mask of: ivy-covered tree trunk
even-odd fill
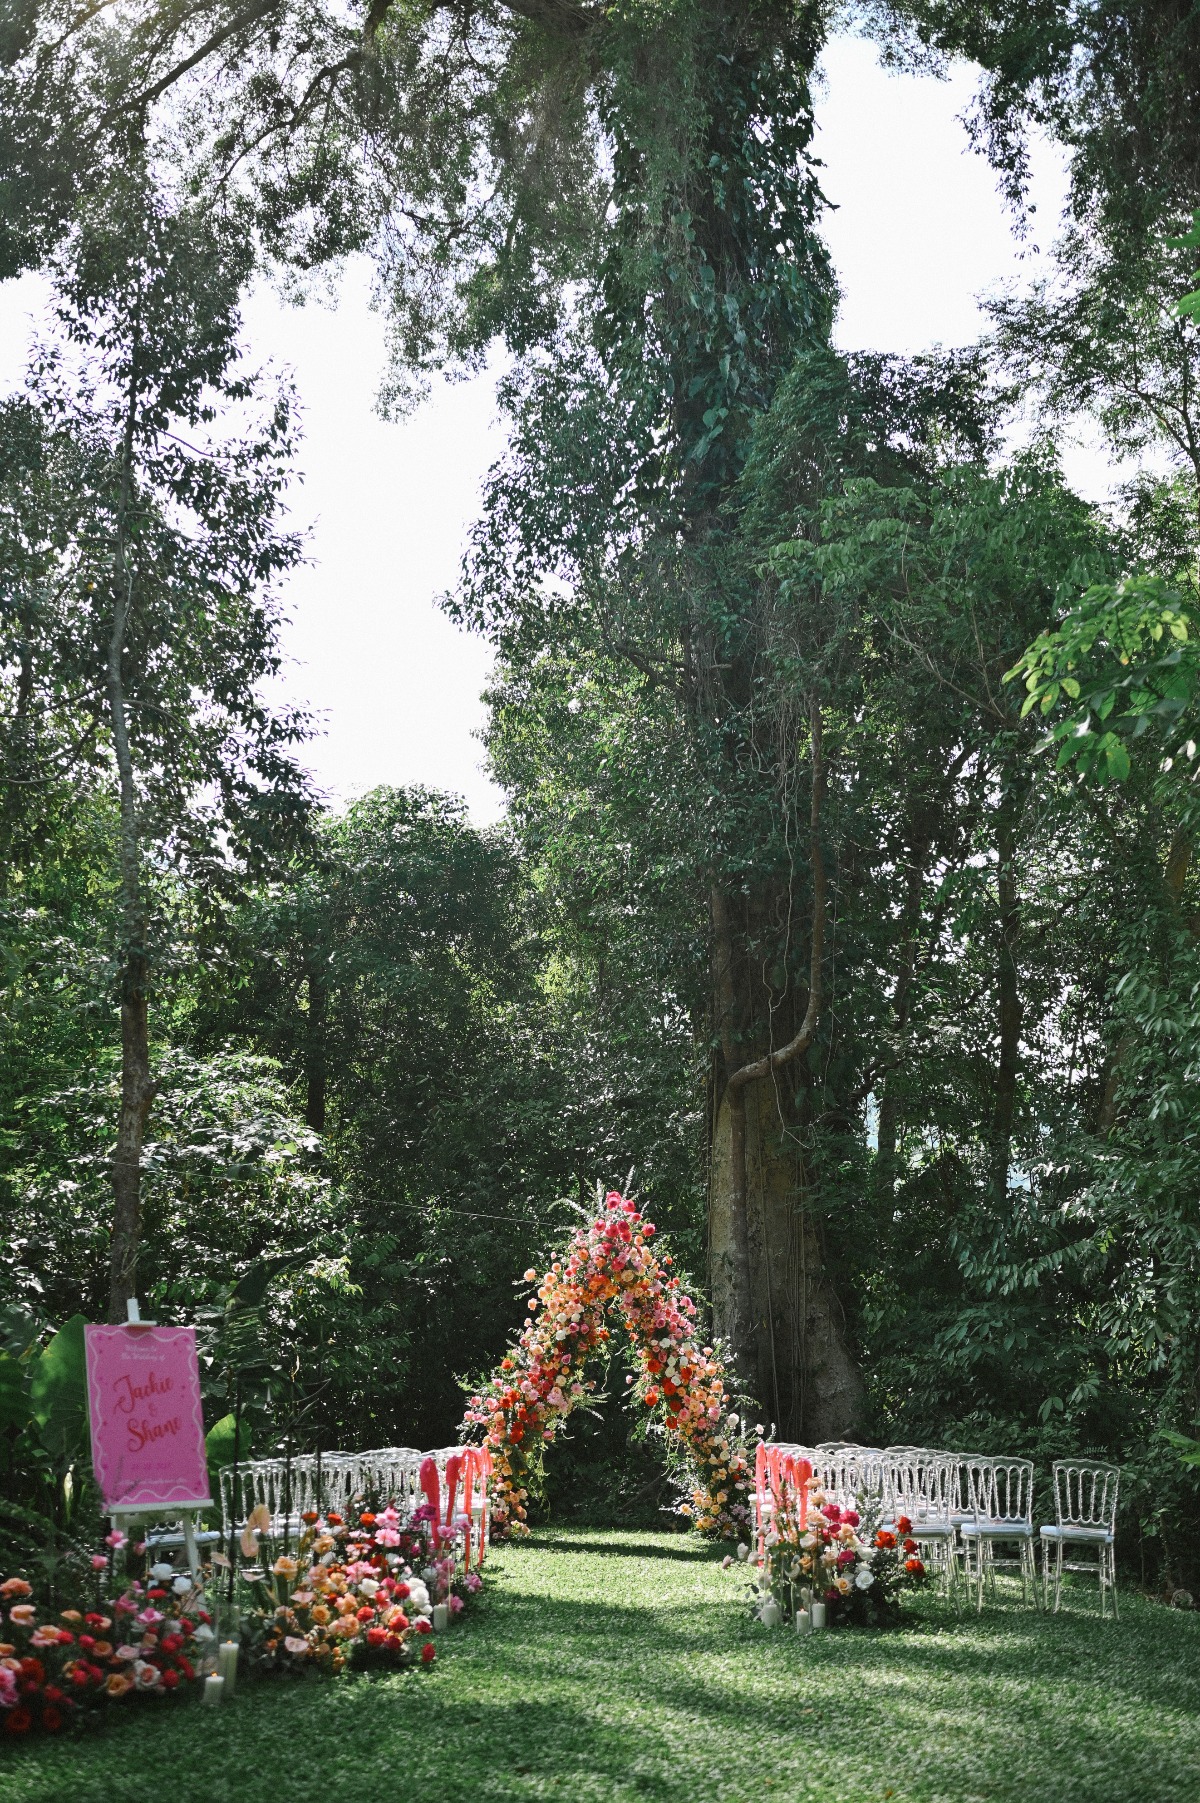
[[[849,1436],[862,1420],[863,1383],[846,1335],[844,1313],[827,1274],[821,1241],[808,1202],[808,1181],[795,1120],[789,1127],[783,1086],[767,1080],[725,1095],[718,1108],[712,1138],[709,1199],[709,1279],[716,1331],[737,1346],[742,1320],[736,1286],[739,1191],[744,1196],[748,1267],[749,1340],[739,1370],[778,1436],[806,1443]],[[744,1122],[745,1177],[736,1174],[734,1124],[739,1110]]]

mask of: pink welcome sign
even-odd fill
[[[94,1472],[108,1510],[150,1509],[164,1505],[199,1505],[210,1501],[195,1332],[194,1328],[90,1325],[85,1328],[87,1384]]]

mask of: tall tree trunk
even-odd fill
[[[120,834],[119,847],[122,911],[121,1026],[122,1036],[121,1094],[117,1137],[112,1169],[113,1219],[110,1253],[109,1319],[115,1323],[125,1319],[127,1298],[136,1295],[141,1219],[141,1161],[146,1125],[156,1090],[151,1079],[148,1024],[149,968],[146,912],[142,888],[136,784],[129,738],[124,664],[126,640],[133,601],[133,576],[128,557],[128,530],[133,491],[133,460],[138,401],[138,340],[135,336],[124,432],[114,550],[113,613],[107,653],[106,686],[114,754],[118,772]]]
[[[729,1341],[738,1377],[744,1388],[755,1391],[757,1376],[752,1312],[747,1194],[746,1117],[744,1089],[730,1090],[728,1076],[739,1064],[740,1025],[736,976],[737,954],[727,898],[719,886],[714,886],[710,899],[714,994],[723,1069],[718,1117],[714,1127],[710,1163],[709,1280],[720,1333]],[[719,1161],[715,1150],[719,1143],[723,1147]]]
[[[725,895],[714,888],[712,903],[715,994],[724,1079],[712,1128],[709,1198],[709,1268],[717,1330],[730,1340],[739,1379],[762,1404],[780,1433],[815,1440],[849,1432],[862,1412],[862,1383],[845,1338],[843,1319],[825,1272],[821,1245],[805,1203],[806,1177],[800,1153],[791,1076],[781,1087],[778,1073],[797,1063],[813,1043],[821,1017],[827,879],[820,837],[825,775],[820,711],[814,703],[810,710],[813,764],[809,843],[813,887],[808,997],[800,1027],[784,1045],[745,1059],[744,1043],[756,1026],[743,999],[751,993]]]
[[[319,966],[315,950],[311,950],[306,959],[306,974],[308,1007],[305,1033],[306,1123],[314,1132],[325,1133],[327,1107],[327,1069],[326,1034],[328,990],[324,971]]]
[[[1020,1038],[1023,1022],[1017,955],[1021,926],[1021,906],[1016,867],[1019,822],[1026,791],[1025,783],[1007,785],[996,814],[997,864],[997,895],[1000,934],[997,966],[999,1047],[993,1099],[990,1183],[994,1199],[1001,1203],[1007,1194],[1020,1060]]]

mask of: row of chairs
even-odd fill
[[[1020,1573],[1024,1600],[1038,1602],[1038,1580],[1035,1544],[1040,1544],[1042,1605],[1059,1610],[1065,1571],[1093,1573],[1098,1577],[1102,1614],[1118,1612],[1115,1578],[1115,1528],[1120,1470],[1108,1464],[1077,1460],[1057,1461],[1052,1469],[1056,1522],[1035,1528],[1033,1517],[1034,1462],[1028,1460],[958,1453],[915,1446],[870,1447],[836,1441],[811,1448],[780,1444],[779,1452],[811,1462],[814,1486],[843,1508],[873,1503],[885,1525],[905,1516],[912,1524],[912,1535],[957,1602],[961,1583],[975,1592],[977,1608],[982,1608],[985,1588],[994,1594],[996,1570],[1007,1567]],[[761,1486],[755,1499],[760,1533],[774,1505],[769,1486]],[[1092,1550],[1095,1559],[1068,1558]]]

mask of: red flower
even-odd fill
[[[45,1669],[40,1660],[29,1655],[20,1661],[19,1670],[21,1678],[27,1683],[39,1687],[44,1684],[46,1676]]]
[[[856,1528],[860,1523],[860,1516],[857,1511],[851,1509],[844,1511],[842,1519],[845,1524]]]
[[[837,1555],[837,1566],[839,1570],[843,1570],[855,1563],[857,1554],[849,1548],[845,1548]]]
[[[162,1676],[162,1683],[165,1688],[169,1690],[174,1689],[180,1683],[180,1674],[174,1670],[165,1670]]]
[[[61,1729],[63,1722],[62,1712],[54,1704],[43,1708],[41,1716],[41,1725],[45,1731],[53,1733]]]
[[[342,1515],[334,1511],[330,1511],[327,1517],[329,1524],[337,1526],[343,1525],[344,1519]]]
[[[878,1548],[885,1549],[890,1549],[895,1547],[897,1543],[895,1534],[887,1530],[881,1530],[876,1533],[875,1543]]]
[[[918,1552],[918,1542],[914,1539],[910,1538],[906,1538],[904,1542],[904,1549],[906,1553],[912,1554]]]
[[[902,1535],[907,1535],[912,1533],[912,1521],[906,1516],[902,1515],[897,1519],[896,1526],[898,1532]]]
[[[387,1632],[383,1627],[376,1626],[368,1629],[366,1637],[369,1645],[376,1647],[384,1645],[390,1639]]]
[[[11,1734],[23,1734],[28,1732],[32,1724],[32,1717],[27,1707],[21,1705],[11,1709],[4,1714],[3,1721],[4,1732]]]
[[[436,1658],[437,1652],[436,1647],[432,1641],[428,1641],[422,1646],[421,1656],[422,1662],[426,1664],[432,1664]]]
[[[924,1573],[924,1566],[922,1562],[919,1558],[914,1556],[907,1559],[905,1563],[906,1570],[911,1574],[916,1575],[920,1575]]]
[[[156,1600],[162,1600],[167,1596],[167,1592],[159,1586],[148,1590],[146,1594],[149,1599]]]
[[[47,1703],[54,1704],[58,1704],[64,1700],[64,1694],[57,1686],[49,1685],[45,1688],[44,1695],[44,1699]]]
[[[365,1528],[369,1529],[375,1527],[376,1517],[373,1512],[368,1511],[360,1514],[360,1525]]]

